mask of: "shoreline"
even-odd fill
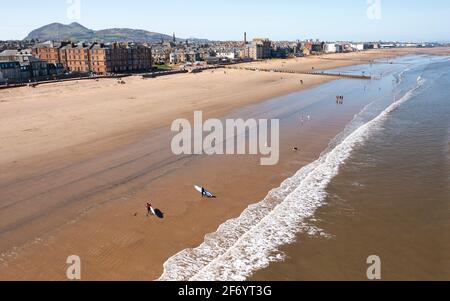
[[[326,188],[325,204],[315,212],[314,216],[307,224],[322,231],[317,233],[298,232],[295,242],[280,249],[286,256],[285,261],[272,264],[266,269],[258,271],[248,281],[269,280],[347,281],[366,281],[365,264],[368,254],[377,254],[383,261],[383,280],[391,281],[406,280],[432,281],[450,278],[449,261],[449,243],[442,234],[449,230],[447,197],[450,187],[446,186],[450,157],[440,155],[448,152],[447,122],[450,108],[447,104],[445,89],[449,79],[447,71],[449,56],[441,59],[415,57],[417,64],[412,64],[409,70],[402,72],[402,79],[395,90],[402,90],[402,98],[396,98],[394,105],[397,109],[389,108],[382,112],[389,112],[385,118],[377,117],[381,127],[372,127],[366,141],[356,147],[348,161],[342,163],[339,172]],[[418,263],[413,265],[404,265],[405,261]],[[429,61],[426,68],[419,67]],[[439,246],[430,250],[429,245]],[[422,160],[426,156],[431,160]]]
[[[332,122],[332,126],[311,126],[310,130],[316,131],[316,139],[302,131],[301,137],[312,142],[300,156],[293,154],[287,145],[282,151],[283,161],[279,166],[265,169],[254,165],[258,158],[228,158],[214,157],[176,161],[162,145],[166,145],[170,138],[164,128],[169,128],[172,117],[192,119],[190,112],[200,107],[206,110],[204,118],[226,116],[240,108],[254,105],[262,107],[260,113],[264,112],[264,100],[299,91],[298,81],[300,77],[305,81],[303,91],[331,81],[318,76],[284,76],[281,80],[278,75],[228,71],[173,77],[152,82],[129,80],[134,91],[122,91],[109,81],[105,84],[112,90],[106,96],[95,84],[81,89],[72,87],[75,97],[67,96],[60,98],[56,110],[50,106],[55,104],[47,99],[51,89],[67,87],[38,88],[41,93],[31,100],[25,100],[28,90],[13,96],[13,100],[0,103],[0,112],[9,114],[9,131],[1,132],[0,139],[16,147],[14,154],[8,154],[1,148],[0,170],[5,171],[0,178],[2,199],[34,198],[37,192],[44,197],[32,201],[49,202],[47,212],[31,208],[31,212],[23,212],[24,216],[2,219],[0,229],[13,229],[6,241],[14,245],[15,236],[32,237],[39,231],[48,234],[43,242],[39,241],[21,252],[6,268],[0,261],[0,279],[42,279],[62,280],[65,276],[65,258],[75,253],[80,255],[86,267],[83,279],[140,280],[158,278],[162,271],[162,261],[187,247],[195,247],[203,241],[205,234],[215,231],[221,223],[238,215],[249,205],[260,201],[271,188],[275,187],[290,174],[317,157],[335,135],[339,133],[355,112],[347,108]],[[143,205],[149,197],[168,214],[163,223],[143,217]],[[223,198],[221,202],[211,203],[199,199],[191,187],[193,182],[210,187]],[[145,96],[150,86],[163,86],[170,90],[182,85],[179,93],[161,92],[155,99]],[[92,104],[84,98],[88,95],[103,95],[102,105]],[[30,132],[19,125],[31,120],[26,127],[35,122],[38,129]],[[245,186],[247,191],[243,193],[227,193],[237,185]],[[53,128],[45,128],[49,114],[56,123]],[[247,171],[253,171],[254,179],[244,182]],[[79,106],[85,109],[77,116],[70,110]],[[67,130],[55,137],[51,133],[58,134],[61,125],[67,126]],[[5,217],[12,213],[0,208],[0,216]],[[38,116],[35,111],[50,109],[54,110]],[[33,140],[33,133],[43,131],[39,139]],[[173,105],[169,109],[163,103],[173,99]],[[220,171],[212,173],[209,168],[214,164]],[[25,221],[28,216],[36,218],[30,225]],[[120,102],[127,98],[132,105],[125,106]],[[96,116],[103,110],[109,110],[107,116]],[[100,125],[99,131],[92,134],[93,125]],[[75,119],[73,123],[64,122],[69,115]],[[96,191],[106,181],[112,185]],[[289,140],[299,133],[292,133],[285,139]],[[104,139],[96,144],[89,143],[96,139]],[[182,183],[173,192],[174,183]],[[51,227],[64,224],[56,231]],[[83,118],[83,122],[76,122],[76,117]],[[149,165],[148,170],[141,170],[144,165]],[[24,184],[30,185],[19,193]],[[13,112],[21,112],[19,118]],[[0,92],[0,99],[6,96]],[[182,182],[188,177],[189,183]],[[49,193],[49,185],[54,187]],[[10,106],[3,111],[5,104]]]

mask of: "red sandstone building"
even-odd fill
[[[152,67],[152,50],[149,46],[130,43],[114,43],[110,44],[94,43],[91,44],[81,43],[76,44],[72,43],[56,43],[48,42],[43,44],[40,44],[33,48],[33,54],[43,60],[54,63],[62,63],[67,70],[74,72],[86,73],[91,72],[96,74],[119,73],[142,71],[149,71]]]
[[[77,44],[70,44],[63,47],[60,50],[61,63],[63,64],[66,69],[75,72],[80,72],[85,73],[91,71],[90,65],[89,54],[90,46],[83,43]]]
[[[32,48],[32,55],[42,60],[52,64],[56,64],[61,63],[60,53],[60,49],[64,46],[70,43],[66,42],[54,42],[50,41],[37,45],[38,46]]]

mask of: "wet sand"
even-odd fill
[[[355,148],[351,156],[341,167],[339,173],[328,186],[324,204],[306,224],[322,231],[297,234],[295,242],[280,249],[286,256],[285,261],[276,263],[255,273],[251,280],[347,280],[366,281],[367,260],[370,255],[380,256],[382,281],[448,281],[450,277],[450,242],[447,235],[450,230],[449,216],[450,212],[450,154],[449,150],[450,108],[447,89],[450,79],[448,72],[449,60],[414,69],[406,73],[399,90],[407,91],[412,88],[407,83],[415,83],[418,76],[424,80],[422,89],[410,95],[408,101],[386,119],[380,128],[374,128],[370,138]],[[424,58],[422,62],[429,62],[429,58]]]
[[[337,68],[357,65],[374,63],[376,60],[382,63],[390,62],[392,58],[404,55],[419,54],[450,55],[450,48],[401,49],[397,49],[378,49],[359,52],[336,54],[326,54],[318,56],[310,56],[286,60],[272,60],[242,64],[238,66],[262,69],[270,69],[287,70],[299,72],[307,72]]]
[[[248,205],[259,201],[274,187],[301,167],[312,162],[361,107],[363,103],[341,107],[341,112],[322,105],[315,108],[313,121],[299,131],[295,122],[282,138],[281,164],[271,167],[260,167],[258,157],[175,157],[170,152],[170,123],[177,118],[192,118],[192,110],[204,110],[205,118],[225,116],[240,107],[325,82],[330,79],[319,76],[300,76],[306,84],[300,87],[298,75],[285,75],[282,80],[279,75],[240,71],[216,72],[193,75],[182,75],[153,80],[127,79],[127,85],[121,86],[110,80],[95,82],[68,83],[4,91],[0,91],[0,141],[0,254],[0,279],[28,279],[65,280],[66,258],[70,255],[78,255],[82,258],[83,279],[122,280],[146,280],[158,278],[162,271],[162,263],[180,250],[200,244],[205,234],[215,231],[217,226],[230,218],[238,216]],[[201,199],[191,187],[195,184],[205,185],[221,197],[214,201]],[[144,204],[149,200],[166,214],[165,220],[146,218]],[[268,114],[267,106],[253,107],[249,116],[254,118]],[[308,141],[300,153],[290,151],[293,146],[289,141]],[[319,98],[305,101],[304,106],[312,106]]]

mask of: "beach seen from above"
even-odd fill
[[[324,75],[291,74],[225,69],[215,69],[196,74],[185,74],[149,79],[135,76],[124,78],[126,85],[119,85],[115,79],[76,81],[0,90],[0,215],[0,280],[66,280],[67,256],[79,255],[83,263],[83,280],[153,280],[159,278],[167,259],[184,249],[198,247],[208,233],[212,233],[225,221],[239,216],[244,209],[264,198],[269,191],[302,167],[317,159],[330,142],[367,103],[362,101],[336,107],[332,96],[329,101],[319,94],[300,103],[288,97],[298,92],[324,86],[322,92],[338,95],[341,91],[330,91],[338,78]],[[180,118],[192,120],[194,111],[203,111],[204,118],[261,118],[288,114],[290,109],[300,110],[304,107],[310,118],[300,125],[300,116],[288,117],[281,138],[280,163],[274,166],[260,166],[258,156],[174,156],[169,145],[174,134],[169,130],[173,121]],[[449,49],[408,49],[378,50],[356,53],[250,63],[244,65],[252,68],[283,69],[304,72],[367,64],[409,54],[450,55]],[[212,201],[203,198],[193,189],[193,185],[205,185],[219,197]],[[165,213],[164,220],[147,217],[144,206],[148,202]],[[287,98],[285,107],[278,108],[271,102],[283,97]]]

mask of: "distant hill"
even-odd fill
[[[41,41],[48,40],[66,40],[70,39],[79,40],[89,40],[95,37],[95,31],[89,29],[77,23],[73,23],[69,25],[66,25],[58,23],[53,23],[32,31],[25,39],[26,40],[37,39]]]
[[[57,23],[53,23],[42,27],[32,31],[24,40],[32,40],[32,39],[41,41],[54,40],[90,41],[115,42],[117,41],[122,42],[128,41],[139,42],[160,42],[162,38],[166,41],[170,40],[174,37],[168,35],[142,30],[123,28],[117,28],[100,30],[96,31],[87,28],[78,23],[75,22],[68,25]],[[188,39],[197,41],[206,42],[206,39]]]

